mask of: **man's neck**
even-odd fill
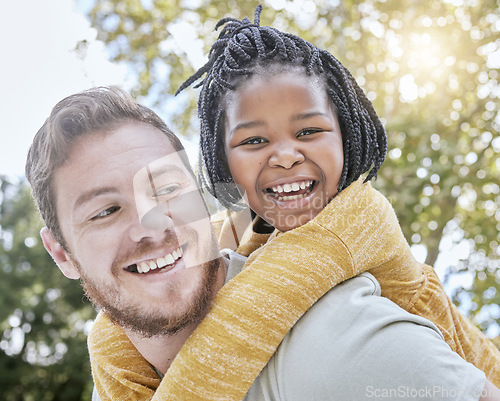
[[[197,326],[197,323],[179,330],[176,334],[172,335],[155,336],[150,338],[144,337],[137,333],[128,329],[123,329],[134,345],[144,358],[160,372],[165,375],[172,362],[184,343]]]
[[[125,332],[142,356],[160,372],[165,375],[173,360],[178,353],[185,342],[196,328],[199,323],[194,323],[183,328],[173,335],[168,335],[149,337],[145,337],[130,329],[124,328]],[[220,290],[224,284],[227,272],[229,262],[227,258],[223,257],[221,259],[222,266],[218,271],[218,277],[216,287],[216,293]]]

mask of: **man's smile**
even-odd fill
[[[135,265],[138,273],[147,273],[156,269],[164,271],[169,270],[173,267],[175,262],[182,256],[182,248],[179,248],[168,254],[163,257],[160,257],[156,259],[152,259],[147,261],[142,261]]]
[[[124,270],[134,273],[144,274],[150,272],[168,271],[172,269],[175,265],[178,260],[183,256],[183,251],[182,247],[179,247],[161,257],[142,260],[131,264],[124,268],[126,269]]]

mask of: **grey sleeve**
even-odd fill
[[[287,336],[248,394],[247,401],[266,400],[300,401],[351,400],[479,400],[486,379],[483,373],[454,353],[444,341],[438,329],[430,322],[403,310],[390,301],[377,295],[378,285],[371,275],[363,274],[336,287],[314,305],[299,321]]]

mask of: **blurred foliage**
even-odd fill
[[[90,370],[86,345],[86,325],[96,316],[89,303],[84,300],[82,290],[76,281],[69,280],[63,276],[43,247],[39,235],[41,224],[26,183],[11,183],[0,177],[0,305],[0,372],[0,399],[6,401],[29,400],[38,401],[60,401],[89,400],[91,395]]]
[[[499,135],[500,17],[500,0],[368,0],[364,1],[336,0],[265,0],[261,23],[297,34],[334,54],[352,73],[367,93],[385,124],[389,140],[389,153],[375,184],[393,203],[409,243],[425,250],[427,264],[441,263],[445,286],[454,283],[453,299],[486,333],[494,333],[500,322],[500,139]],[[85,334],[87,323],[95,316],[77,283],[64,278],[42,247],[38,234],[41,224],[33,207],[25,184],[0,180],[0,299],[3,306],[0,312],[0,399],[5,400],[89,400],[91,388]],[[205,55],[218,34],[212,30],[220,18],[230,15],[237,18],[249,16],[252,20],[257,1],[151,0],[93,0],[88,16],[114,61],[126,64],[136,84],[132,94],[162,115],[176,132],[193,137],[197,133],[196,104],[197,89],[188,89],[174,99],[172,95],[180,84],[205,62]]]

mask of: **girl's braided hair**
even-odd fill
[[[384,128],[371,103],[350,73],[334,56],[295,35],[282,32],[274,28],[260,25],[260,14],[263,7],[259,5],[256,9],[254,23],[245,17],[242,21],[229,17],[221,19],[217,24],[215,30],[225,24],[209,53],[209,61],[179,87],[178,93],[206,74],[205,78],[195,87],[202,87],[198,103],[198,112],[201,132],[199,176],[202,184],[207,186],[211,193],[226,207],[236,207],[240,199],[228,167],[224,147],[225,99],[228,93],[236,90],[241,83],[255,74],[257,70],[275,69],[276,64],[292,68],[301,67],[306,75],[320,77],[325,83],[327,94],[335,106],[343,138],[344,166],[338,188],[339,192],[356,180],[364,173],[370,170],[365,181],[375,177],[385,157],[387,150],[387,140]]]

